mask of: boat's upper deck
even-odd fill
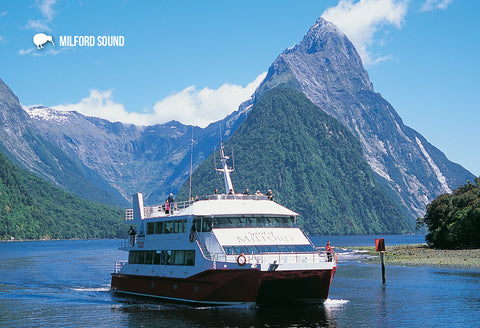
[[[239,194],[217,194],[201,197],[198,201],[182,202],[175,202],[173,211],[166,211],[164,205],[148,206],[143,206],[143,219],[156,218],[170,216],[188,216],[192,215],[197,216],[228,216],[251,215],[286,216],[298,216],[298,214],[279,204],[271,200],[266,196],[262,194],[249,195]],[[133,209],[126,209],[126,221],[133,220]]]

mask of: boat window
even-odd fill
[[[235,253],[233,249],[233,247],[229,246],[225,246],[223,247],[226,254],[227,255],[235,255]]]
[[[210,232],[212,229],[212,219],[208,218],[203,218],[202,232]]]
[[[166,253],[166,263],[167,265],[171,265],[175,263],[174,255],[173,251],[169,250],[165,251]]]
[[[279,251],[277,246],[273,245],[267,245],[268,252],[273,252],[278,253]]]
[[[160,259],[160,264],[162,265],[166,265],[167,263],[167,253],[164,249],[163,251],[162,249]]]
[[[262,245],[257,245],[256,248],[258,249],[259,253],[267,253],[268,251],[267,247]]]
[[[246,252],[248,254],[258,254],[258,252],[254,246],[245,246]]]
[[[203,222],[204,232],[211,231],[207,227],[205,231],[205,226],[208,222],[212,222],[212,228],[241,228],[246,227],[250,228],[255,227],[259,228],[270,227],[294,227],[294,222],[295,218],[293,216],[289,217],[283,217],[220,217],[211,219],[209,218],[203,218]]]
[[[136,263],[139,264],[143,264],[145,263],[144,259],[145,255],[145,252],[141,251],[138,251],[136,257]]]
[[[255,227],[256,219],[254,218],[241,218],[243,219],[245,223],[244,224],[245,227]]]
[[[310,252],[314,251],[313,247],[310,245],[296,245],[297,251],[298,252]]]
[[[233,246],[233,247],[235,254],[239,254],[246,253],[246,250],[244,246]]]
[[[172,221],[165,221],[164,224],[164,232],[165,234],[170,233],[172,233],[173,228],[173,224]]]
[[[163,232],[163,221],[157,221],[159,222],[155,222],[155,234],[162,234]]]
[[[186,251],[185,252],[185,264],[188,266],[194,266],[195,264],[195,250],[188,250]]]
[[[131,264],[135,264],[136,262],[136,251],[131,251],[129,252],[129,256],[128,263]]]
[[[148,222],[147,225],[147,229],[146,234],[154,234],[154,224],[156,223],[152,222]]]
[[[254,254],[282,253],[310,253],[315,252],[314,248],[310,245],[255,245],[253,246],[223,246],[226,255]]]
[[[183,233],[187,232],[187,219],[183,219],[182,222],[182,227],[181,232]]]
[[[145,251],[145,264],[152,264],[153,262],[153,251]]]
[[[202,222],[202,217],[197,217],[193,219],[192,227],[192,231],[194,231],[201,232]]]
[[[241,227],[243,226],[241,221],[240,218],[231,218],[232,226],[233,227]]]
[[[307,252],[311,252],[314,251],[314,247],[313,249],[312,245],[304,245],[306,249]]]
[[[173,222],[173,233],[179,233],[181,230],[181,226],[180,228],[181,221],[177,220],[176,220],[174,221]]]
[[[130,250],[128,264],[167,265],[184,265],[193,266],[195,263],[195,250],[164,250],[160,251],[150,250],[143,251],[131,251]]]
[[[293,253],[297,251],[296,246],[294,245],[286,245],[286,246],[288,249],[288,251]]]
[[[185,251],[181,250],[177,250],[173,252],[175,253],[174,258],[175,260],[174,264],[177,265],[185,265]]]
[[[161,262],[161,251],[155,251],[154,253],[153,264],[155,265],[159,265]]]

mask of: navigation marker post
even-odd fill
[[[380,256],[382,271],[382,281],[384,285],[386,283],[385,270],[385,243],[384,238],[380,238],[382,239],[375,239],[375,241],[376,251],[380,252]]]

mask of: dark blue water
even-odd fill
[[[109,287],[113,261],[125,259],[127,255],[117,250],[120,240],[83,240],[79,241],[60,241],[0,243],[0,327],[216,327],[468,327],[480,327],[480,272],[453,269],[419,268],[388,266],[386,270],[387,283],[384,287],[381,282],[381,271],[379,266],[362,262],[351,251],[339,255],[339,266],[331,288],[330,297],[325,303],[306,307],[236,308],[194,308],[186,306],[154,302],[144,299],[118,297],[110,293]],[[312,239],[322,246],[328,238],[334,246],[374,245],[375,236],[354,236],[350,237],[317,237]],[[386,244],[423,242],[416,236],[385,236]]]

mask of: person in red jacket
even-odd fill
[[[330,244],[330,241],[327,241],[326,248],[328,262],[331,262],[332,260],[332,248]]]

